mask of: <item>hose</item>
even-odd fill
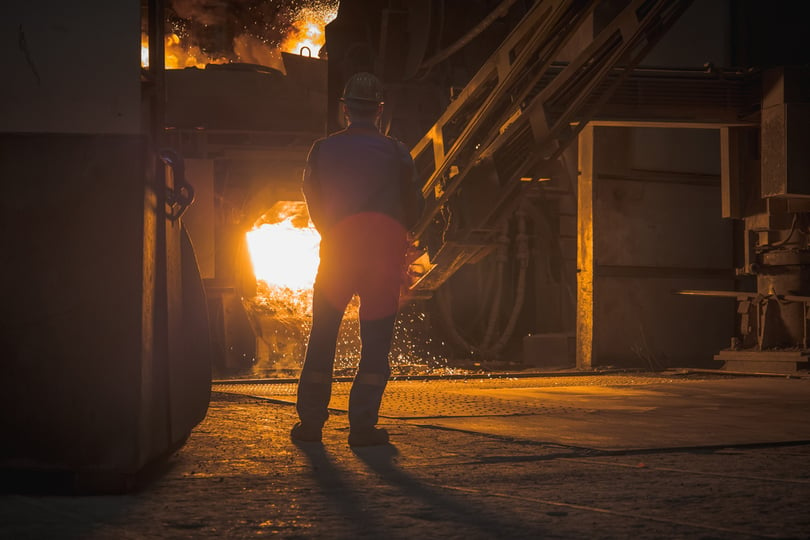
[[[488,351],[494,354],[500,352],[512,336],[519,316],[522,310],[525,299],[526,279],[529,260],[528,237],[526,233],[526,224],[525,213],[522,209],[518,211],[518,228],[517,241],[518,251],[517,256],[519,263],[519,267],[518,278],[515,293],[515,300],[513,304],[513,308],[506,326],[503,331],[501,337]]]
[[[496,270],[499,283],[497,292],[493,298],[491,306],[490,317],[485,335],[482,341],[477,345],[464,338],[459,331],[453,317],[451,308],[452,298],[448,287],[442,287],[438,292],[437,297],[440,314],[451,340],[470,353],[491,356],[497,355],[512,337],[525,301],[526,284],[530,255],[528,244],[529,236],[526,232],[526,222],[527,212],[523,202],[515,215],[518,219],[516,239],[517,247],[518,273],[514,299],[509,317],[497,340],[495,339],[498,317],[500,313],[504,286],[504,271],[507,259],[506,254],[506,242],[508,244],[507,225],[504,225],[504,230],[500,240],[503,245],[499,252]]]
[[[477,347],[468,342],[458,331],[453,321],[453,316],[450,310],[450,294],[446,286],[438,290],[437,298],[440,314],[443,320],[450,339],[460,347],[472,353],[477,353]]]
[[[508,233],[508,224],[504,223],[499,241],[500,245],[497,253],[496,280],[496,293],[491,305],[490,315],[485,334],[479,349],[488,349],[494,335],[500,309],[501,300],[503,295],[504,283],[504,269],[509,256],[507,252],[509,240]]]

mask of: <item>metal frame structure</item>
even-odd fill
[[[594,1],[542,0],[533,7],[412,151],[427,202],[427,211],[413,232],[418,240],[436,225],[436,216],[452,201],[470,174],[481,166],[487,166],[496,175],[500,188],[498,199],[486,215],[477,216],[477,223],[449,234],[442,233],[442,245],[433,250],[428,246],[430,261],[423,274],[410,288],[414,296],[428,296],[463,265],[489,253],[496,243],[500,222],[513,208],[522,177],[553,168],[564,151],[644,57],[650,49],[689,5],[689,1],[634,0],[619,12],[570,63],[561,69],[553,63],[571,38],[580,31],[598,3]]]

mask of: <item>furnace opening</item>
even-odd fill
[[[313,286],[319,262],[320,236],[310,220],[305,201],[279,201],[272,206],[246,235],[246,241],[257,284],[255,297],[247,301],[257,339],[257,355],[249,376],[260,377],[298,376],[303,361],[312,318],[311,307]],[[441,352],[445,343],[436,343],[428,330],[432,326],[423,305],[407,304],[402,306],[395,329],[390,358],[393,373],[401,375],[437,373],[446,371],[446,359]],[[360,357],[361,342],[359,336],[359,299],[355,296],[350,303],[342,322],[336,352],[335,375],[352,376]]]
[[[309,219],[305,203],[296,201],[282,201],[275,205],[263,217],[255,228],[247,233],[247,240],[254,271],[258,282],[262,282],[271,288],[297,293],[312,289],[319,262],[318,251],[321,237]]]
[[[311,308],[312,290],[319,262],[320,235],[311,222],[304,201],[278,201],[266,212],[246,235],[246,241],[257,284],[255,297],[248,302],[257,339],[257,352],[251,375],[260,377],[296,374],[301,367],[311,322]]]

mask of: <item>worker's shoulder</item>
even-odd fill
[[[336,152],[345,151],[346,147],[356,146],[351,140],[353,135],[347,128],[330,133],[323,137],[316,139],[312,144],[310,150],[310,157],[323,151],[332,152]]]
[[[318,139],[313,142],[313,148],[321,146],[328,146],[334,144],[343,144],[340,142],[348,136],[350,136],[350,132],[346,129],[341,130],[330,133],[324,137]]]
[[[384,137],[393,143],[404,148],[405,146],[403,142],[397,138],[390,135],[382,134],[380,136]]]
[[[403,159],[410,159],[410,151],[406,145],[400,140],[392,136],[377,131],[367,130],[352,130],[347,128],[342,130],[334,132],[323,138],[318,140],[313,144],[313,148],[320,146],[327,148],[334,148],[343,151],[353,148],[361,149],[370,145],[378,147],[381,143],[392,153]]]
[[[381,134],[381,136],[388,140],[390,144],[394,147],[401,156],[410,158],[410,152],[408,148],[405,143],[395,137],[389,135]]]
[[[403,142],[396,138],[382,133],[378,131],[368,130],[356,130],[344,129],[332,133],[316,142],[326,143],[329,144],[343,140],[347,140],[361,144],[374,144],[374,141],[383,141],[392,146],[408,151]]]

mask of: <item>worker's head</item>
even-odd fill
[[[369,72],[359,72],[349,78],[345,86],[341,100],[344,106],[344,113],[350,121],[370,121],[375,122],[382,113],[383,101],[383,89],[382,84],[378,78]]]

